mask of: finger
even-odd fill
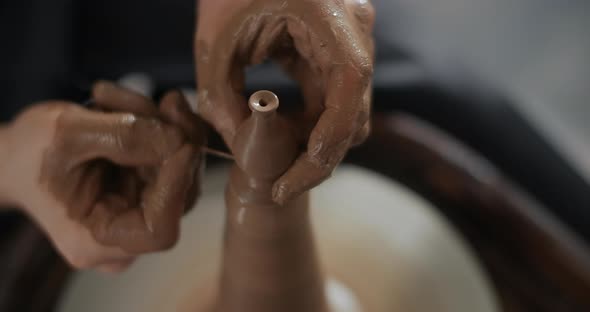
[[[273,199],[278,203],[283,204],[298,195],[317,185],[327,178],[343,158],[351,145],[355,135],[368,120],[369,112],[363,111],[365,90],[369,85],[367,77],[357,71],[354,66],[335,69],[327,83],[326,108],[312,132],[308,144],[307,151],[295,163],[275,184],[273,188]]]
[[[129,112],[140,115],[153,117],[157,116],[157,109],[152,101],[142,95],[108,81],[100,81],[95,83],[92,90],[92,96],[95,103],[98,107],[112,111]]]
[[[340,7],[327,5],[327,10],[333,13],[326,17],[324,12],[313,12],[303,21],[288,21],[288,29],[293,38],[298,53],[314,68],[318,68],[325,85],[325,108],[311,133],[306,151],[295,163],[273,186],[273,198],[277,203],[282,204],[320,183],[329,176],[336,166],[344,157],[356,134],[368,120],[369,116],[364,99],[368,91],[372,74],[372,56],[369,50],[364,48],[360,34],[351,23],[342,17],[344,13]],[[309,28],[319,33],[310,34]]]
[[[371,130],[371,122],[370,117],[365,117],[368,119],[361,128],[355,135],[352,141],[352,146],[357,146],[361,144],[369,137]],[[370,82],[366,89],[363,97],[360,109],[360,114],[366,116],[370,116],[372,103],[372,82]]]
[[[120,273],[124,271],[131,265],[132,265],[135,260],[135,257],[126,260],[114,261],[113,261],[101,264],[96,267],[96,270],[102,273],[109,274],[116,274]]]
[[[66,111],[60,118],[57,137],[62,149],[70,154],[75,161],[74,165],[93,159],[105,158],[118,164],[130,166],[153,165],[158,164],[178,150],[183,143],[184,137],[181,131],[177,128],[163,123],[155,119],[140,117],[134,114],[93,112],[84,109]]]
[[[305,78],[298,79],[302,91],[304,102],[304,106],[303,113],[300,117],[300,121],[297,126],[300,130],[300,138],[302,138],[302,142],[307,142],[314,127],[317,123],[321,115],[325,108],[324,105],[324,94],[321,83],[311,77],[314,75],[309,68],[304,76]]]
[[[187,214],[194,209],[198,202],[198,200],[201,194],[201,182],[200,174],[196,174],[197,177],[190,188],[187,198],[186,204],[184,210],[184,214]]]
[[[352,141],[352,146],[356,146],[360,145],[366,141],[366,140],[369,136],[371,132],[371,122],[367,121],[363,127],[356,133]]]
[[[55,237],[50,231],[50,236],[64,257],[71,266],[76,269],[91,269],[105,262],[111,262],[129,260],[133,255],[116,246],[109,246],[103,245],[97,242],[88,228],[81,224],[75,223],[79,228],[71,232],[67,236],[63,236],[59,239],[54,239]]]
[[[247,116],[247,100],[240,94],[227,87],[220,86],[213,90],[209,90],[203,89],[199,90],[198,112],[206,121],[214,127],[216,131],[220,134],[227,146],[231,149],[234,137],[238,128]]]
[[[144,183],[139,175],[139,169],[127,168],[121,168],[122,173],[121,173],[118,178],[120,180],[115,182],[119,182],[114,186],[118,189],[114,190],[109,191],[120,193],[129,202],[130,206],[137,206],[140,200],[141,191],[143,188],[143,183]]]
[[[86,217],[90,212],[97,197],[102,191],[103,186],[102,182],[110,173],[110,167],[108,163],[104,161],[97,160],[97,161],[89,163],[78,171],[80,175],[75,181],[79,181],[79,184],[74,186],[73,191],[76,194],[71,194],[69,198],[78,198],[75,202],[68,203],[67,207],[68,217],[74,220],[79,220]]]
[[[88,246],[83,250],[78,251],[86,254],[83,255],[66,257],[67,262],[71,265],[72,268],[79,270],[84,270],[96,268],[103,265],[105,262],[110,263],[119,263],[123,264],[133,258],[130,254],[118,247],[107,247],[101,246],[92,251],[90,251]]]
[[[163,118],[168,122],[182,129],[187,138],[198,148],[204,145],[206,140],[206,126],[203,120],[197,115],[193,113],[188,102],[184,96],[180,91],[174,90],[165,94],[160,103],[160,112]]]
[[[247,117],[249,112],[246,99],[242,94],[245,79],[244,68],[245,64],[237,60],[235,54],[236,44],[230,41],[233,36],[221,34],[215,37],[216,41],[210,42],[198,38],[195,42],[195,49],[197,66],[198,96],[198,112],[222,137],[224,141],[230,149],[237,129]]]
[[[346,6],[349,12],[356,20],[359,26],[361,32],[369,37],[373,30],[375,21],[375,10],[373,6],[370,1],[362,0],[345,0]]]
[[[115,195],[98,202],[92,212],[87,223],[97,241],[108,246],[119,246],[128,252],[136,254],[167,249],[171,247],[176,243],[180,226],[179,222],[184,210],[187,195],[194,173],[193,157],[195,152],[193,147],[187,144],[163,164],[161,168],[155,184],[145,190],[143,196],[143,200],[139,208],[125,209],[126,202],[116,199]]]
[[[249,54],[249,65],[253,65],[260,64],[269,57],[269,53],[275,49],[280,47],[280,44],[288,40],[288,38],[283,38],[287,40],[276,40],[281,36],[285,36],[287,26],[283,17],[277,14],[267,14],[258,19],[259,30],[248,32],[256,37],[242,40],[252,45]]]
[[[324,94],[322,80],[313,78],[319,74],[313,71],[305,59],[297,55],[293,55],[293,52],[286,55],[275,55],[276,59],[284,69],[300,86],[304,101],[303,111],[292,115],[288,118],[296,125],[297,130],[298,141],[303,142],[307,142],[314,125],[316,124],[324,108]]]
[[[161,232],[173,232],[177,234],[179,227],[179,221],[184,212],[191,187],[198,172],[199,163],[198,150],[193,146],[187,143],[177,154],[163,165],[160,171],[156,182],[152,188],[146,190],[144,202],[144,214],[146,223],[151,230],[156,233]]]
[[[203,155],[200,151],[202,147],[206,145],[206,126],[203,120],[191,111],[188,103],[182,94],[177,91],[172,91],[164,96],[160,105],[160,111],[164,118],[169,122],[180,127],[190,139],[197,149],[197,153],[194,156],[198,167],[202,169]],[[185,212],[188,212],[191,208],[195,206],[198,197],[201,191],[201,176],[200,171],[195,174],[186,203]]]

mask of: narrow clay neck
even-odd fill
[[[256,111],[252,111],[251,116],[251,118],[253,118],[257,120],[264,120],[273,118],[277,116],[277,112],[273,110],[273,111],[264,112]]]
[[[268,103],[272,111],[253,111],[253,115],[241,129],[240,136],[234,147],[236,155],[236,164],[232,169],[230,180],[226,193],[226,204],[227,208],[221,283],[217,306],[217,312],[292,312],[322,312],[326,310],[323,289],[323,281],[316,256],[309,216],[309,197],[308,192],[281,207],[272,200],[272,184],[291,164],[296,157],[298,152],[294,137],[280,120],[273,103]]]

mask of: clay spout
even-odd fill
[[[249,98],[249,106],[252,112],[259,115],[264,116],[270,116],[275,113],[279,106],[279,99],[274,93],[270,91],[263,90],[255,93]]]
[[[259,91],[250,98],[251,116],[240,126],[234,140],[233,149],[236,160],[226,192],[226,213],[223,263],[216,312],[302,312],[324,312],[326,307],[323,289],[323,280],[317,259],[309,217],[309,196],[307,192],[282,206],[272,201],[272,185],[291,165],[300,152],[290,124],[276,111],[279,105],[278,98],[270,91]]]
[[[297,156],[298,152],[298,145],[292,129],[288,121],[278,114],[279,101],[276,95],[269,91],[260,91],[255,93],[250,97],[249,104],[252,114],[239,128],[233,143],[233,149],[237,166],[248,176],[269,180],[277,179],[281,175],[289,168]]]

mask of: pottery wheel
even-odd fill
[[[341,311],[389,312],[394,311],[415,312],[494,312],[500,310],[487,278],[468,247],[434,207],[404,187],[386,178],[367,170],[349,166],[341,166],[331,178],[312,191],[311,198],[312,220],[323,270],[328,276],[327,293]],[[180,242],[168,252],[143,256],[125,273],[113,277],[93,272],[75,273],[64,294],[58,312],[139,311],[144,312],[193,311],[211,300],[220,263],[224,206],[224,190],[227,179],[227,168],[218,168],[207,171],[202,196],[197,206],[183,219]]]

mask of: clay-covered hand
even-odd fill
[[[201,123],[192,112],[181,93],[171,92],[164,96],[159,109],[148,99],[107,82],[101,82],[96,85],[93,91],[98,110],[89,110],[73,103],[52,101],[36,105],[21,114],[9,127],[10,138],[6,148],[10,151],[4,164],[11,164],[3,168],[2,179],[8,179],[12,199],[38,222],[64,257],[76,268],[95,268],[105,271],[119,271],[127,267],[138,254],[167,249],[174,245],[178,237],[180,220],[185,210],[193,205],[199,192],[198,170],[202,159],[199,150],[204,140]]]
[[[237,128],[249,113],[248,106],[242,94],[245,80],[244,69],[247,65],[257,64],[268,58],[275,60],[300,84],[305,101],[304,111],[297,119],[296,127],[301,136],[307,140],[307,148],[288,171],[274,184],[273,197],[276,202],[282,203],[318,184],[331,174],[336,165],[341,161],[350,147],[363,141],[369,133],[369,125],[373,60],[373,43],[371,35],[374,21],[374,10],[368,0],[200,0],[195,47],[200,114],[219,131],[230,148]]]

